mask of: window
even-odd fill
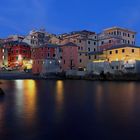
[[[135,35],[132,35],[132,38],[135,38]]]
[[[95,59],[98,57],[95,55],[94,58]]]
[[[80,50],[80,47],[78,47],[78,50]]]
[[[110,54],[112,54],[112,51],[110,51]]]
[[[113,65],[112,68],[113,69],[114,69]]]
[[[132,51],[133,54],[135,52],[133,48]]]
[[[118,54],[118,50],[114,51],[117,53],[115,54]]]
[[[18,50],[16,50],[16,53],[18,53]]]
[[[16,60],[18,60],[18,56],[16,56]]]
[[[101,43],[103,46],[104,42],[104,41],[102,41]]]
[[[65,61],[64,59],[64,63],[65,65]]]
[[[80,64],[82,62],[81,58],[80,60]]]
[[[94,50],[95,51],[96,51],[95,47]]]
[[[109,43],[113,42],[111,41],[113,40],[109,40]]]
[[[130,37],[130,34],[128,34],[128,37]]]
[[[117,65],[116,67],[117,71],[119,67]]]
[[[89,42],[88,40],[88,44],[91,44],[90,40]]]
[[[48,54],[48,58],[50,56],[49,52]]]
[[[57,55],[53,54],[53,58],[54,57]]]
[[[125,51],[125,49],[122,49],[122,53],[126,52]]]
[[[90,51],[90,48],[88,48],[88,51]]]
[[[130,44],[130,41],[128,39],[128,44]]]
[[[79,40],[79,43],[81,43],[81,40]]]
[[[89,56],[89,61],[91,58],[91,56]]]
[[[80,52],[80,57],[82,55]]]
[[[26,51],[24,50],[21,52],[26,53]]]
[[[94,42],[94,45],[96,45],[96,42]]]

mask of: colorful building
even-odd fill
[[[51,58],[52,60],[56,59],[58,62],[59,57],[58,59],[57,53],[57,49],[59,49],[59,46],[57,45],[51,44],[47,44],[39,47],[33,48],[32,47],[31,53],[31,57],[33,61],[33,65],[32,72],[35,74],[39,74],[43,72],[44,74],[44,64],[46,68],[47,67],[46,64],[47,63],[48,65],[48,59],[51,65],[52,63]]]
[[[104,29],[102,33],[98,34],[98,42],[99,50],[102,51],[107,49],[111,47],[112,46],[124,44],[133,45],[135,45],[136,37],[136,32],[125,28],[116,27],[112,27],[110,28]]]
[[[63,71],[72,70],[78,70],[78,46],[75,44],[71,42],[70,42],[68,43],[67,43],[63,45],[61,45],[62,53],[62,57],[61,66]]]
[[[99,54],[98,53],[98,58],[97,60],[93,59],[89,62],[87,68],[88,66],[88,71],[92,71],[93,72],[95,71],[100,73],[102,71],[106,72],[115,73],[119,71],[124,72],[135,72],[140,73],[140,47],[132,45],[124,44],[120,45],[113,46],[110,48],[104,51]]]
[[[22,42],[16,41],[9,41],[11,42],[7,42],[3,44],[3,47],[8,50],[8,54],[7,52],[8,58],[8,66],[13,67],[22,67],[25,60],[26,61],[30,61],[31,57],[31,55],[30,46],[27,44]]]

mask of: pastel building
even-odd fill
[[[52,65],[57,63],[58,66],[59,57],[58,54],[59,50],[59,46],[58,45],[50,44],[45,44],[45,45],[38,47],[32,48],[31,51],[31,57],[33,61],[33,66],[32,71],[34,74],[47,73],[47,67],[50,73],[50,68],[52,67],[53,69],[53,66]],[[53,62],[56,61],[56,63]]]
[[[100,59],[90,61],[88,64],[88,71],[92,71],[93,72],[95,71],[100,73],[101,71],[113,73],[121,71],[122,72],[133,72],[140,73],[140,47],[132,45],[124,44],[120,45],[113,46],[108,49],[107,49],[99,54],[98,53],[98,58]]]
[[[50,35],[44,30],[46,29],[42,29],[38,30],[34,30],[30,31],[29,35],[28,35],[23,39],[23,43],[24,42],[28,44],[32,47],[39,47],[47,43],[50,38]]]
[[[136,39],[136,32],[125,28],[116,27],[112,27],[110,28],[104,29],[102,33],[98,34],[98,43],[99,49],[97,49],[101,51],[109,48],[112,47],[110,46],[125,44],[131,45],[135,45]]]
[[[65,34],[61,36],[62,39],[61,44],[65,44],[71,42],[77,45],[78,47],[78,68],[82,70],[82,69],[84,70],[85,69],[88,62],[89,61],[88,52],[97,51],[97,47],[98,49],[97,44],[98,46],[97,41],[97,34],[96,36],[95,32],[93,32],[84,30],[82,31],[72,32],[69,34]]]
[[[75,44],[71,42],[70,42],[68,43],[67,43],[63,45],[61,45],[62,52],[62,56],[61,67],[63,71],[74,70],[78,70],[78,46]]]

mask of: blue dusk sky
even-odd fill
[[[101,32],[105,28],[113,26],[119,26],[132,29],[140,33],[140,0],[2,0],[0,6],[0,38],[6,37],[11,34],[17,34],[26,35],[30,30],[34,29],[45,28],[47,32],[59,34],[60,33],[68,32],[77,30],[81,30],[85,29],[97,32]],[[140,45],[140,37],[138,34],[137,40]]]

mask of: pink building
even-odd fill
[[[75,44],[71,42],[68,43],[61,46],[62,52],[62,59],[61,66],[63,71],[65,71],[73,69],[78,69],[78,46]]]
[[[59,45],[47,44],[45,45],[44,45],[40,47],[32,48],[31,55],[31,57],[33,61],[33,66],[32,71],[34,74],[38,74],[42,72],[43,72],[43,68],[45,64],[45,61],[49,59],[49,60],[51,59],[55,59],[56,57],[56,50],[58,46]]]

